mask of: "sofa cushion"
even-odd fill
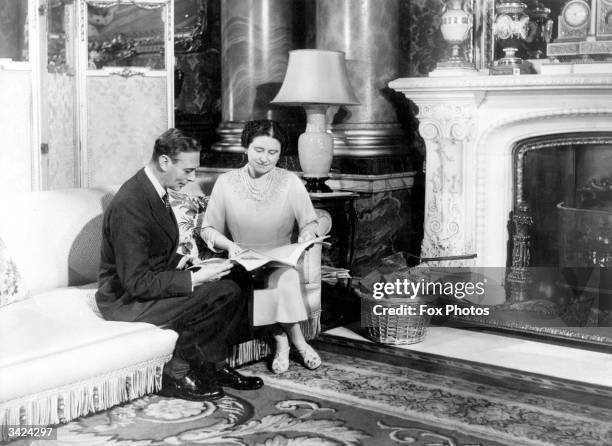
[[[10,386],[0,384],[0,403],[35,393],[42,392],[113,372],[128,367],[172,354],[177,337],[176,331],[162,329],[146,323],[111,322],[102,319],[91,309],[91,295],[96,290],[64,288],[37,295],[4,308],[0,312],[0,383],[11,383]]]
[[[0,307],[25,299],[28,295],[19,272],[6,246],[0,237]]]
[[[102,215],[112,198],[117,187],[97,187],[88,189],[69,189],[17,194],[8,194],[0,196],[4,209],[9,209],[15,218],[0,218],[0,236],[8,247],[28,289],[32,294],[66,286],[79,285],[96,281],[100,262]]]

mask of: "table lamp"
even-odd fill
[[[305,132],[298,138],[298,154],[307,190],[311,192],[332,192],[326,184],[333,157],[333,137],[327,129],[326,113],[329,106],[358,105],[359,103],[348,80],[344,53],[339,51],[317,50],[290,50],[287,70],[283,83],[277,95],[270,103],[282,105],[303,106],[306,112],[307,122]]]

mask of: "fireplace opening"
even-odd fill
[[[537,308],[552,316],[560,318],[567,327],[609,327],[612,333],[612,134],[591,133],[587,134],[564,134],[528,139],[517,144],[514,151],[514,206],[509,223],[510,229],[507,284],[507,300],[526,307]]]

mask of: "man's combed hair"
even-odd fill
[[[178,129],[170,128],[158,137],[155,142],[153,155],[153,159],[157,160],[161,155],[165,155],[174,160],[182,152],[201,152],[201,146],[197,140],[186,135]]]
[[[285,150],[289,143],[289,136],[286,130],[282,128],[278,122],[271,120],[254,120],[246,123],[241,136],[241,144],[244,148],[248,148],[252,141],[259,136],[268,136],[278,140],[281,146],[281,155]]]

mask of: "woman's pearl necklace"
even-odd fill
[[[260,185],[256,185],[255,182],[251,176],[248,171],[248,165],[241,169],[240,170],[240,175],[248,191],[253,199],[257,201],[263,201],[267,196],[271,185],[276,175],[277,170],[275,166],[272,170],[262,176],[265,177],[261,180]]]

